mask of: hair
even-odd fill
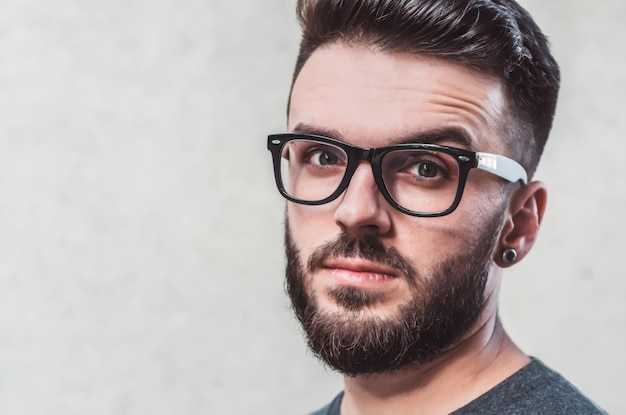
[[[527,11],[513,0],[297,0],[297,14],[302,30],[302,37],[292,82],[292,88],[302,68],[314,51],[323,45],[338,44],[369,46],[386,53],[408,53],[446,60],[497,78],[503,83],[507,98],[506,116],[513,122],[502,122],[506,127],[503,138],[510,148],[510,152],[526,169],[530,177],[534,173],[551,129],[557,102],[560,79],[559,66],[550,51],[548,41]]]

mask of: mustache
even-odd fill
[[[405,257],[394,247],[384,245],[378,237],[369,235],[357,238],[343,231],[336,239],[330,241],[314,250],[307,262],[307,268],[310,273],[322,265],[325,260],[338,257],[353,258],[359,258],[390,267],[397,271],[412,284],[416,283],[417,272],[409,260]]]

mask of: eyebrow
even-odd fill
[[[469,137],[467,133],[460,129],[456,128],[441,128],[417,133],[409,134],[396,140],[393,140],[393,144],[440,144],[443,142],[458,146],[469,150],[476,151],[474,141]]]
[[[424,132],[411,133],[401,137],[391,139],[391,142],[386,145],[405,144],[440,144],[443,142],[452,144],[473,151],[477,151],[474,140],[471,139],[466,132],[461,129],[452,127],[453,128],[445,128],[429,130]],[[317,127],[302,123],[298,123],[294,128],[293,132],[297,134],[304,134],[317,135],[335,139],[341,141],[347,142],[338,130],[321,127]]]
[[[293,132],[297,134],[304,134],[317,135],[335,139],[341,141],[345,141],[342,134],[338,131],[334,129],[330,129],[321,127],[316,127],[302,123],[298,123],[294,128]]]

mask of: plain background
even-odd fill
[[[284,204],[274,187],[265,135],[285,130],[285,103],[298,41],[293,0],[3,0],[0,4],[0,414],[26,414],[301,414],[325,404],[340,388],[340,377],[324,369],[307,351],[283,290],[282,216]],[[624,373],[626,369],[625,175],[626,143],[626,51],[622,36],[626,4],[621,0],[524,0],[550,38],[564,76],[556,123],[537,177],[551,189],[548,210],[538,244],[528,258],[505,273],[501,305],[503,323],[524,350],[556,368],[612,414],[626,413]]]

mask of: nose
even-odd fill
[[[378,189],[370,164],[364,161],[358,166],[351,179],[349,186],[341,197],[339,204],[334,213],[335,222],[345,231],[355,236],[372,235],[384,235],[391,231],[391,219],[389,213],[390,207]]]

